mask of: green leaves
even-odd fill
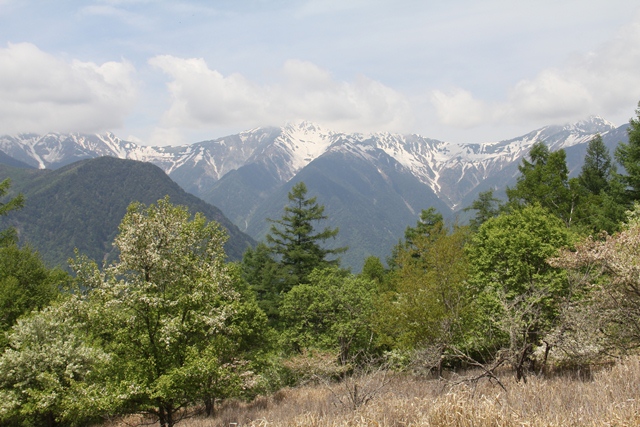
[[[372,334],[370,323],[372,312],[372,304],[375,286],[373,282],[362,277],[358,277],[333,267],[317,269],[309,276],[309,283],[295,286],[285,295],[281,310],[281,316],[288,326],[284,333],[284,338],[288,345],[298,350],[313,348],[320,349],[339,349],[342,364],[346,364],[355,351],[366,349]]]
[[[633,201],[640,200],[640,102],[636,111],[636,117],[630,120],[628,131],[629,140],[628,144],[620,143],[617,148],[615,154],[616,159],[624,168],[627,174],[621,176],[623,183],[627,186],[628,200]]]
[[[467,252],[471,269],[470,283],[473,299],[483,317],[477,323],[480,334],[497,337],[495,342],[485,342],[489,346],[505,347],[514,353],[527,353],[530,344],[537,345],[544,334],[554,325],[562,299],[567,296],[568,284],[565,272],[548,264],[547,259],[556,255],[561,248],[569,246],[572,242],[572,236],[562,221],[537,204],[496,217],[484,223],[473,237]]]
[[[223,348],[236,348],[223,338],[239,331],[230,329],[231,322],[237,315],[241,296],[233,287],[233,279],[225,260],[223,246],[226,236],[217,224],[207,222],[203,216],[196,214],[192,220],[186,208],[172,205],[166,197],[149,207],[136,203],[131,205],[122,221],[114,244],[119,249],[120,259],[99,272],[95,263],[79,257],[74,265],[81,283],[89,290],[83,308],[93,332],[104,344],[113,357],[110,376],[106,378],[108,389],[118,390],[121,382],[137,392],[123,396],[122,406],[156,413],[162,424],[173,425],[175,412],[186,405],[201,401],[203,394],[214,394],[219,392],[209,388],[210,378],[225,361],[221,357],[232,357]],[[205,365],[204,355],[216,356]]]
[[[460,337],[460,329],[466,304],[465,287],[468,271],[468,267],[464,249],[468,236],[467,228],[455,227],[451,233],[444,225],[441,218],[427,226],[428,222],[423,220],[429,216],[423,213],[422,221],[413,233],[407,233],[411,238],[411,244],[399,245],[393,261],[396,266],[390,277],[394,289],[381,296],[378,301],[377,331],[396,346],[410,349],[432,344],[451,344]]]
[[[108,362],[109,356],[99,348],[91,345],[86,335],[86,326],[70,313],[74,313],[75,298],[68,298],[65,302],[51,306],[26,318],[19,320],[9,337],[9,347],[0,358],[0,420],[7,422],[13,420],[29,420],[36,425],[49,425],[50,421],[69,421],[73,416],[67,410],[66,401],[78,399],[77,392],[99,366]]]
[[[0,216],[6,215],[11,211],[17,209],[22,208],[24,204],[24,198],[22,194],[20,194],[6,202],[0,202]],[[0,247],[10,243],[14,243],[17,241],[17,237],[13,228],[9,228],[0,232]],[[11,180],[8,178],[0,182],[0,199],[2,199],[8,192],[11,185]]]
[[[300,182],[294,186],[288,195],[290,203],[283,208],[285,212],[281,220],[270,220],[273,224],[266,238],[273,254],[281,257],[280,264],[284,270],[284,286],[282,290],[286,292],[294,285],[306,282],[308,276],[314,268],[337,263],[337,260],[327,260],[327,256],[334,255],[344,252],[347,248],[328,249],[321,247],[320,243],[336,236],[339,230],[328,228],[315,233],[314,223],[328,218],[324,215],[324,207],[317,204],[315,197],[311,198],[306,197],[307,189],[304,183]]]

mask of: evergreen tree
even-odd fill
[[[11,211],[23,207],[24,203],[24,198],[22,194],[20,194],[4,203],[0,201],[0,216],[6,215]],[[6,230],[0,231],[0,245],[5,245],[17,241],[17,236],[14,228],[10,228]],[[11,185],[11,180],[8,178],[0,182],[0,199],[6,196]]]
[[[261,242],[254,248],[249,248],[246,250],[241,263],[241,271],[242,279],[248,283],[255,294],[260,307],[268,317],[273,324],[279,317],[279,306],[283,292],[282,285],[282,278],[279,265],[273,258],[271,250],[265,243]]]
[[[392,249],[392,253],[387,260],[390,270],[395,270],[402,267],[402,258],[400,254],[407,251],[411,256],[419,258],[420,252],[416,245],[416,240],[434,240],[445,228],[443,216],[435,208],[431,207],[421,211],[420,217],[414,227],[408,226],[405,231],[405,241],[400,240]]]
[[[578,178],[580,185],[593,194],[599,194],[603,191],[609,191],[609,183],[615,170],[615,168],[611,161],[611,157],[607,148],[603,143],[601,135],[599,133],[589,142],[583,166],[580,174]]]
[[[577,207],[575,216],[577,224],[587,233],[595,235],[604,230],[610,234],[618,231],[626,211],[624,190],[624,186],[611,159],[608,149],[604,144],[600,135],[596,135],[589,143],[583,167],[577,179],[580,202]]]
[[[487,190],[489,191],[479,193],[477,199],[469,206],[462,210],[465,211],[475,210],[477,215],[468,222],[472,230],[477,231],[480,226],[489,219],[498,215],[500,211],[500,201],[493,196],[493,189]]]
[[[510,204],[515,207],[530,206],[537,203],[564,221],[566,226],[571,226],[575,206],[577,202],[577,193],[570,182],[568,168],[566,162],[566,154],[563,149],[551,153],[545,143],[538,141],[532,147],[529,154],[531,161],[524,159],[519,167],[520,176],[515,187],[506,189]]]
[[[328,256],[335,255],[347,251],[346,247],[331,249],[323,248],[320,243],[336,236],[339,231],[337,227],[333,229],[328,227],[319,232],[315,232],[313,223],[328,219],[324,212],[324,206],[318,204],[315,197],[307,198],[307,186],[301,182],[293,186],[288,195],[289,203],[284,209],[285,213],[280,220],[268,220],[273,224],[266,239],[273,253],[280,257],[280,264],[284,273],[282,287],[283,292],[290,290],[292,286],[306,282],[309,274],[316,268],[339,263],[339,259],[327,260]]]
[[[444,227],[444,220],[442,214],[438,212],[435,208],[431,207],[421,211],[420,217],[415,227],[408,227],[405,231],[405,238],[407,246],[411,246],[414,244],[414,240],[419,236],[425,236],[427,237],[436,235],[439,233],[440,229]]]
[[[640,200],[640,102],[636,111],[637,118],[630,119],[628,131],[628,143],[620,143],[617,148],[615,154],[616,160],[624,167],[626,174],[621,176],[621,180],[627,188],[627,197],[628,201],[633,201]]]

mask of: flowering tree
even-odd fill
[[[73,264],[81,285],[89,289],[86,304],[86,316],[95,336],[112,356],[111,371],[106,377],[111,396],[119,396],[116,402],[105,404],[110,411],[141,412],[156,415],[161,426],[172,426],[180,419],[181,409],[210,394],[205,386],[224,373],[232,374],[229,366],[221,366],[213,355],[222,354],[218,347],[229,330],[229,323],[235,314],[239,295],[232,287],[232,278],[225,263],[223,246],[226,236],[218,225],[197,214],[192,220],[186,208],[172,205],[166,197],[148,208],[136,202],[128,208],[114,243],[120,254],[117,261],[100,271],[95,263],[80,256]]]
[[[597,347],[596,351],[621,351],[640,347],[640,205],[636,203],[634,210],[628,213],[628,218],[620,232],[611,236],[604,234],[601,239],[586,238],[572,250],[565,250],[557,257],[550,260],[550,264],[568,269],[576,287],[582,295],[581,304],[568,307],[567,318],[572,319],[578,317],[584,320],[573,328],[565,327],[562,332],[566,335],[571,335],[570,343],[580,335],[589,337],[590,343],[583,344]],[[579,329],[589,329],[587,333],[578,335]]]
[[[70,403],[78,400],[80,391],[95,369],[108,361],[108,355],[99,348],[88,344],[84,330],[85,326],[73,316],[75,298],[69,298],[64,303],[50,306],[26,318],[19,319],[9,335],[9,346],[0,357],[0,422],[4,425],[33,425],[56,426],[74,416]]]

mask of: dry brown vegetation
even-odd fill
[[[529,377],[528,383],[516,382],[512,373],[505,373],[501,380],[506,389],[485,379],[476,383],[463,382],[453,385],[462,378],[454,377],[449,381],[423,379],[397,375],[367,404],[355,410],[339,402],[340,394],[349,391],[341,384],[333,384],[330,389],[326,384],[309,385],[302,387],[282,390],[269,397],[260,397],[249,403],[230,401],[221,406],[215,418],[192,418],[181,423],[184,427],[271,426],[384,426],[499,427],[522,426],[534,427],[551,426],[640,426],[640,358],[634,357],[589,375],[561,374],[549,378]]]

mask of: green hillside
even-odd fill
[[[11,225],[17,228],[22,243],[28,243],[40,252],[48,264],[66,266],[68,258],[73,256],[74,248],[96,260],[110,259],[113,255],[112,241],[129,204],[134,200],[149,205],[169,194],[172,203],[187,206],[192,213],[201,212],[210,220],[218,221],[228,230],[230,237],[225,247],[228,257],[233,260],[240,259],[244,251],[254,241],[243,233],[225,217],[219,209],[186,192],[174,182],[158,167],[149,163],[105,157],[81,161],[56,170],[38,170],[17,168],[0,164],[0,180],[10,177],[13,181],[11,192],[22,192],[26,199],[25,207],[0,220],[1,228]]]

